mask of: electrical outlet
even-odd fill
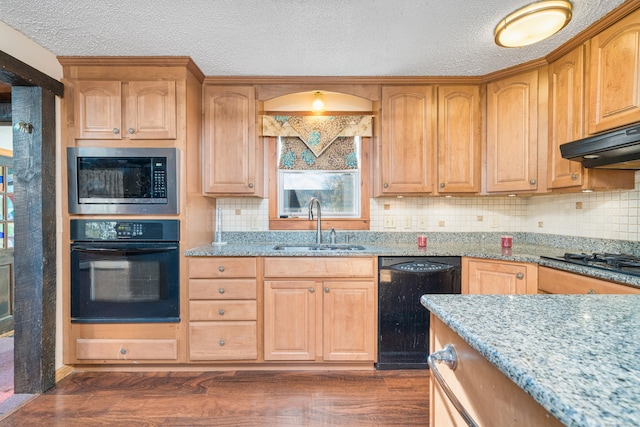
[[[390,215],[385,215],[387,216],[384,216],[383,224],[384,228],[395,228],[396,226],[395,217]]]
[[[420,230],[426,230],[427,228],[427,218],[423,216],[419,216],[417,220],[417,228]]]
[[[498,218],[496,215],[492,215],[490,220],[491,224],[491,228],[498,228],[499,224]]]
[[[412,220],[411,216],[407,215],[403,215],[405,216],[402,216],[402,227],[405,229],[411,229],[412,227]]]
[[[253,215],[252,217],[251,215],[251,228],[252,230],[256,230],[259,229],[259,224],[258,217],[257,215]]]

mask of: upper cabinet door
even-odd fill
[[[434,173],[433,147],[434,143],[433,106],[433,86],[382,86],[381,111],[381,138],[379,151],[381,170],[381,195],[404,194],[424,194],[433,192],[432,177]]]
[[[203,188],[205,195],[215,195],[220,194],[253,196],[260,195],[258,192],[262,185],[255,181],[260,178],[263,160],[257,152],[256,132],[255,90],[253,86],[206,86],[204,94],[203,176]]]
[[[130,81],[128,87],[126,113],[127,137],[131,139],[176,139],[176,81]]]
[[[75,85],[75,111],[74,118],[76,129],[75,135],[77,139],[122,139],[121,118],[121,81],[78,81]]]
[[[583,137],[584,61],[584,46],[580,46],[550,65],[549,74],[550,97],[549,102],[549,121],[548,184],[550,188],[581,187],[583,180],[583,169],[580,162],[572,161],[562,158],[559,146]]]
[[[80,81],[76,83],[75,110],[76,139],[96,139],[111,140],[132,139],[142,140],[165,139],[176,139],[176,81],[133,81],[126,83],[118,81]],[[123,128],[123,104],[125,108],[125,124]],[[123,94],[126,98],[123,103]]]
[[[538,70],[528,72],[487,84],[487,179],[486,188],[488,192],[506,192],[533,191],[537,189],[537,148],[538,140],[537,136],[538,122]]]
[[[600,33],[591,39],[591,53],[589,71],[590,88],[588,103],[588,129],[590,134],[599,132],[635,122],[640,120],[640,11],[636,11]]]
[[[476,193],[480,191],[481,138],[480,91],[478,86],[440,86],[438,90],[438,192],[443,193]]]

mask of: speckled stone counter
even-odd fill
[[[640,426],[640,295],[426,295],[421,298],[422,304],[502,372],[562,422],[569,426]]]
[[[338,234],[340,243],[344,243],[348,235],[350,242],[364,246],[364,250],[352,251],[285,251],[273,249],[277,244],[288,243],[314,243],[315,233],[305,232],[232,232],[224,234],[227,244],[222,246],[205,245],[189,249],[185,252],[186,256],[350,256],[462,256],[522,262],[528,262],[636,286],[640,286],[640,277],[614,273],[598,269],[568,264],[552,260],[540,259],[542,255],[562,255],[566,252],[597,252],[640,253],[640,246],[637,242],[613,241],[559,236],[537,235],[530,233],[517,233],[513,235],[514,242],[512,250],[503,250],[500,245],[500,233],[430,233],[427,248],[417,248],[417,233],[404,233],[342,232]],[[329,238],[327,233],[323,241],[327,242]]]

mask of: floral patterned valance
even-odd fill
[[[340,136],[372,136],[372,116],[263,116],[263,123],[262,136],[277,136],[298,137],[303,141],[315,156],[319,156]]]
[[[338,137],[334,141],[320,156],[315,156],[299,137],[282,137],[280,149],[281,154],[278,164],[279,169],[300,170],[345,170],[358,168],[358,157],[354,137]]]

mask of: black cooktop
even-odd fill
[[[541,258],[565,262],[572,264],[597,268],[613,272],[640,276],[640,257],[626,254],[594,253],[590,254],[582,253],[565,253],[564,256],[541,256]]]

